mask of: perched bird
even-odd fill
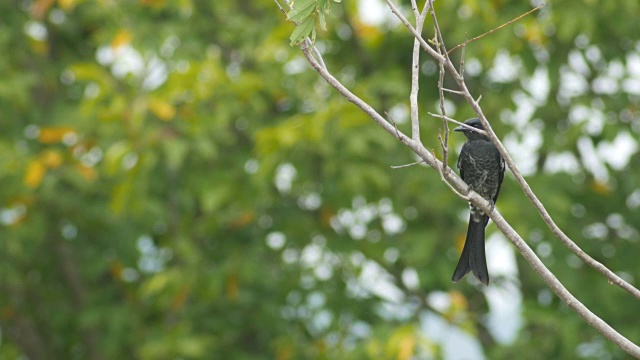
[[[466,127],[460,126],[453,130],[463,132],[468,141],[463,145],[457,164],[461,177],[469,187],[472,190],[490,202],[494,207],[497,200],[504,175],[505,165],[504,161],[498,150],[488,137]],[[458,263],[452,278],[454,282],[460,281],[470,270],[478,280],[486,286],[490,282],[486,263],[485,248],[485,228],[490,217],[470,203],[470,212],[469,223],[465,243]],[[484,130],[482,123],[478,118],[472,118],[463,123],[475,129]]]

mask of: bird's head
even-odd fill
[[[468,140],[479,140],[481,139],[489,141],[488,137],[477,132],[467,127],[461,125],[455,128],[454,127],[454,131],[458,131],[464,133]],[[464,124],[474,129],[484,130],[482,123],[478,118],[472,118],[465,121]]]

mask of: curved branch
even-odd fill
[[[515,178],[518,183],[539,213],[543,220],[554,234],[574,253],[587,264],[601,273],[606,276],[609,282],[617,285],[628,292],[636,298],[640,300],[640,291],[617,275],[605,266],[588,255],[577,245],[557,226],[544,206],[533,192],[528,184],[514,164],[512,159],[506,149],[492,129],[486,117],[483,113],[477,101],[471,95],[462,77],[458,72],[453,64],[449,59],[438,54],[434,59],[443,63],[457,83],[460,89],[461,94],[465,98],[482,122],[488,135],[497,147]],[[414,36],[416,36],[416,32],[401,14],[394,12],[400,19]],[[392,1],[387,0],[388,4]]]
[[[448,181],[451,186],[459,190],[458,195],[468,197],[472,203],[488,213],[497,226],[513,243],[527,261],[564,303],[604,336],[634,357],[640,358],[640,348],[618,332],[592,312],[570,293],[555,276],[545,266],[533,251],[497,211],[491,211],[491,205],[484,199],[474,192],[469,190],[466,184],[449,168],[443,168],[441,162],[434,156],[419,142],[398,131],[396,127],[389,123],[369,105],[350,91],[313,57],[308,46],[302,45],[302,51],[307,60],[316,71],[333,87],[348,100],[356,105],[386,131],[397,138],[419,156],[430,166],[437,170],[443,169],[441,176]],[[448,58],[439,54],[425,43],[419,34],[411,25],[397,10],[390,0],[386,1],[394,12],[409,29],[424,48],[428,48],[427,52],[446,67],[458,84],[463,95],[470,104],[487,129],[487,133],[499,149],[519,183],[541,214],[550,227],[555,226],[555,233],[577,248],[577,245],[572,242],[557,228],[544,208],[514,165],[511,158],[493,131],[477,102],[471,95],[463,79]],[[583,253],[588,259],[592,259]],[[627,283],[620,279],[625,284]]]
[[[462,94],[481,120],[488,135],[499,150],[509,168],[512,172],[518,183],[553,233],[572,251],[586,263],[606,276],[610,282],[615,284],[626,290],[636,298],[640,299],[640,291],[625,281],[603,265],[592,258],[578,247],[556,224],[520,173],[506,149],[495,134],[478,103],[471,95],[462,77],[448,57],[437,54],[437,56],[431,56],[445,66],[457,83]],[[541,262],[524,242],[510,226],[505,228],[498,226],[516,246],[531,265],[543,278],[554,292],[571,308],[597,330],[624,350],[635,357],[640,359],[640,348],[620,334],[591,312],[574,297]],[[411,25],[397,9],[390,0],[386,0],[394,13],[415,37],[420,36]],[[471,200],[476,206],[487,205],[485,200],[476,203],[471,195]],[[491,212],[490,206],[482,209]],[[436,34],[436,38],[441,38],[441,34]],[[429,47],[432,52],[427,51],[430,55],[434,51]],[[420,43],[425,43],[423,38]],[[504,225],[508,225],[505,220]]]
[[[527,261],[563,302],[603,335],[615,343],[628,353],[635,357],[640,359],[640,348],[618,332],[592,312],[586,307],[565,288],[550,270],[549,271],[535,253],[497,211],[491,211],[491,204],[474,192],[469,190],[466,184],[449,167],[441,174],[449,183],[459,191],[459,195],[468,198],[474,205],[478,206],[484,211],[491,214],[490,216],[499,228],[519,250]],[[350,91],[317,62],[310,53],[308,48],[302,48],[303,53],[311,65],[325,80],[348,100],[356,105],[389,133],[397,138],[425,161],[428,165],[437,170],[442,168],[442,163],[430,153],[420,142],[414,141],[402,133],[396,133],[396,129],[389,123],[369,105]]]

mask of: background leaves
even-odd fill
[[[63,359],[160,359],[449,358],[464,356],[461,349],[489,358],[624,358],[624,353],[607,342],[555,299],[536,275],[495,235],[491,241],[501,255],[495,265],[515,262],[517,273],[491,269],[494,288],[483,292],[471,281],[453,285],[449,280],[466,231],[467,205],[448,191],[434,171],[420,166],[391,170],[390,166],[416,161],[409,152],[321,81],[287,39],[297,44],[306,34],[292,27],[272,1],[166,1],[112,2],[41,1],[1,3],[0,48],[9,49],[0,60],[0,294],[0,358]],[[466,77],[473,94],[483,94],[482,108],[558,224],[591,255],[634,283],[637,277],[638,207],[639,57],[637,1],[578,1],[548,4],[537,13],[466,47]],[[411,37],[381,2],[295,2],[308,11],[287,14],[309,23],[329,68],[339,79],[379,111],[388,111],[403,131],[407,131]],[[551,236],[510,177],[506,178],[498,208],[577,297],[631,340],[640,338],[633,299],[584,266]],[[437,16],[449,48],[530,10],[531,4],[511,1],[484,2],[464,1],[436,2]],[[441,122],[424,115],[437,111],[437,66],[423,55],[420,98],[424,144],[437,151]],[[497,321],[512,337],[497,334],[490,318],[513,303],[516,315]],[[447,97],[452,116],[464,120],[473,114],[459,98]],[[453,154],[464,140],[451,136]],[[490,292],[510,301],[496,305]],[[425,39],[433,35],[427,21]],[[401,9],[410,16],[409,1]]]

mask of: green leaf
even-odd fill
[[[326,20],[325,13],[326,13],[324,9],[321,9],[319,12],[319,16],[318,16],[321,29],[326,31],[327,27],[326,26]]]
[[[290,37],[290,45],[297,45],[313,32],[312,40],[315,39],[315,30],[314,26],[315,22],[315,17],[309,16],[301,23],[297,27]]]
[[[287,15],[288,19],[297,23],[304,21],[316,8],[316,4],[314,0],[299,0],[294,3],[294,7],[291,9]]]

